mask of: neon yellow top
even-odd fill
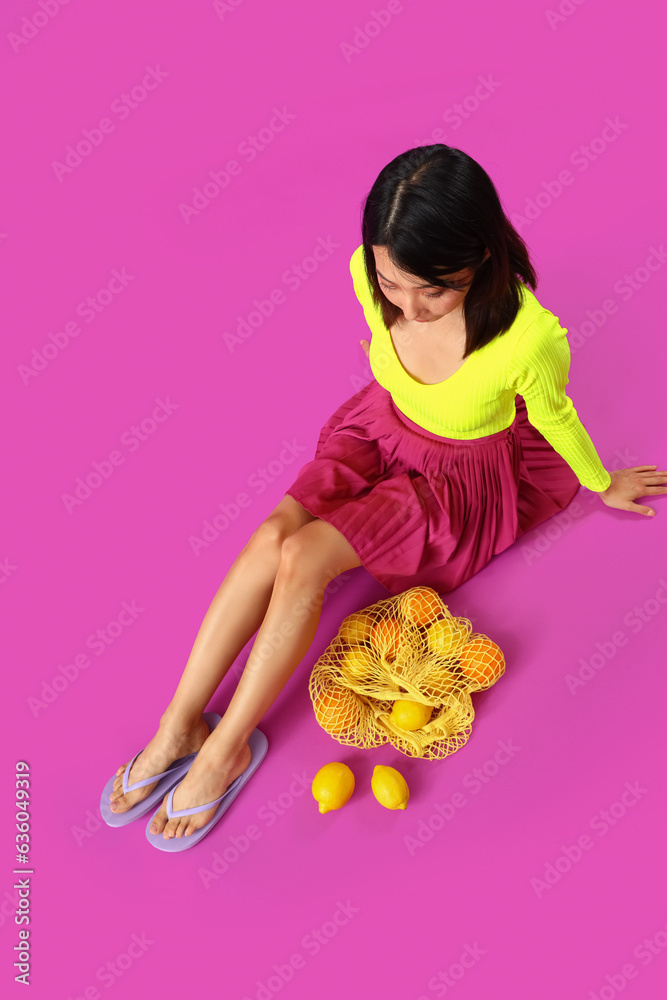
[[[570,350],[566,337],[567,329],[560,326],[558,317],[542,306],[528,287],[521,284],[523,302],[510,329],[470,355],[453,375],[438,384],[424,384],[413,378],[401,364],[379,308],[374,304],[363,261],[363,245],[359,245],[350,258],[350,269],[355,291],[372,334],[369,355],[370,366],[375,379],[390,393],[396,405],[407,417],[427,430],[448,438],[472,439],[492,434],[510,426],[516,413],[514,398],[517,393],[524,398],[529,419],[574,471],[582,485],[598,493],[608,488],[612,481],[564,388],[569,383]]]

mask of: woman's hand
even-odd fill
[[[361,340],[360,342],[363,349],[367,357],[369,356],[369,342],[365,340]]]
[[[610,471],[612,481],[607,490],[598,493],[606,505],[615,508],[639,513],[644,515],[653,516],[656,512],[651,508],[634,502],[637,498],[647,496],[667,493],[667,488],[659,485],[667,483],[667,470],[657,470],[657,466],[650,465]]]

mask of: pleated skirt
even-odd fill
[[[432,587],[440,593],[451,591],[468,580],[526,532],[566,508],[577,494],[580,484],[575,473],[538,430],[529,422],[524,398],[515,396],[516,417],[508,428],[484,437],[466,440],[445,438],[419,427],[398,409],[389,393],[374,379],[340,405],[322,427],[313,459],[304,464],[287,492],[313,515],[335,526],[351,544],[365,569],[393,595],[418,584]]]

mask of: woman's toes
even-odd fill
[[[122,777],[117,777],[114,782],[113,789],[110,795],[110,802],[111,808],[116,808],[120,803],[121,807],[127,808],[129,804],[126,799],[123,790],[122,781]]]
[[[163,832],[163,836],[167,839],[173,838],[175,834],[175,830],[177,826],[177,821],[172,819],[167,821]]]
[[[178,821],[173,819],[169,819],[166,810],[166,796],[159,813],[162,823],[161,821],[160,831],[165,839],[170,838],[173,834]]]
[[[112,804],[124,795],[123,790],[123,775],[126,769],[127,765],[123,765],[120,769],[120,772],[114,780],[113,789],[110,795],[110,800]]]
[[[159,834],[163,832],[167,820],[167,816],[165,806],[163,804],[154,817],[149,828],[152,834]]]

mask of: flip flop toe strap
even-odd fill
[[[187,760],[196,756],[194,753],[178,759],[173,762],[166,771],[130,784],[128,777],[132,767],[142,751],[139,751],[126,768],[123,774],[122,785],[124,794],[142,787],[143,787],[167,776],[177,767],[181,766]]]
[[[192,815],[197,813],[206,811],[218,805],[238,784],[242,776],[240,774],[228,787],[222,795],[215,800],[206,804],[186,809],[176,810],[173,809],[173,798],[175,790],[180,786],[176,785],[170,792],[167,801],[167,814],[169,819]]]

